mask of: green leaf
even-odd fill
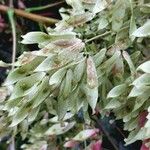
[[[126,122],[124,126],[124,130],[132,131],[138,127],[138,118],[134,118],[134,119],[129,120],[131,121]]]
[[[106,0],[96,0],[96,1],[95,5],[93,9],[93,13],[95,14],[100,12],[106,8],[107,4]]]
[[[135,75],[136,71],[135,67],[131,59],[129,54],[125,51],[122,52],[124,53],[122,53],[124,58],[128,64],[132,75]]]
[[[43,58],[41,57],[36,57],[33,61],[28,64],[23,65],[20,67],[15,69],[11,72],[9,74],[4,84],[6,87],[6,85],[10,85],[13,84],[22,79],[27,75],[31,73],[30,72],[36,68],[37,66],[38,65],[42,62]]]
[[[68,97],[68,96],[72,90],[72,83],[73,77],[73,73],[71,69],[70,69],[66,72],[65,85],[63,91],[63,95],[64,97]]]
[[[101,49],[98,53],[95,53],[97,54],[93,56],[93,59],[96,67],[98,67],[103,61],[104,60],[107,49],[105,48]]]
[[[85,65],[86,67],[85,62],[85,58],[84,60],[78,63],[75,68],[73,74],[74,74],[73,79],[77,84],[78,81],[79,83],[85,71]]]
[[[38,66],[37,67],[35,70],[35,72],[42,71],[49,71],[53,69],[55,69],[56,65],[55,60],[57,59],[55,55],[51,54],[53,55],[50,55]]]
[[[110,72],[112,68],[115,64],[116,63],[116,59],[120,57],[121,53],[120,51],[116,51],[111,58],[110,58],[101,65],[101,68],[108,72]]]
[[[32,107],[35,108],[39,106],[48,96],[50,93],[50,88],[49,84],[48,80],[49,82],[49,77],[44,77],[46,78],[43,78],[42,82],[39,86],[37,91],[35,95],[31,100],[33,102]]]
[[[79,97],[79,87],[75,87],[77,88],[74,88],[72,92],[67,99],[67,104],[68,108],[71,112],[72,113],[74,114],[78,113],[78,112],[81,108],[83,106],[83,102],[82,98]]]
[[[55,87],[59,85],[61,82],[66,73],[66,68],[62,68],[60,69],[53,74],[50,78],[49,83],[50,85],[54,85]]]
[[[115,98],[119,96],[125,92],[126,91],[127,85],[125,84],[121,84],[115,87],[108,93],[107,98]]]
[[[116,99],[112,99],[112,101],[111,99],[105,107],[105,109],[113,109],[117,108],[121,106],[121,103]]]
[[[139,28],[134,32],[133,33],[132,35],[136,37],[146,37],[150,36],[150,20],[148,20],[144,25]]]
[[[28,118],[28,122],[33,122],[36,118],[39,112],[40,108],[40,105],[39,107],[33,108],[29,114],[27,120]]]
[[[66,0],[67,4],[72,6],[74,11],[77,13],[84,13],[84,10],[81,0]]]
[[[107,19],[103,17],[99,19],[98,31],[99,30],[105,29],[108,25],[109,23]]]
[[[36,88],[37,83],[41,81],[45,75],[45,73],[43,72],[37,72],[39,73],[35,73],[30,76],[26,77],[19,81],[17,83],[10,98],[11,99],[9,100],[14,99],[28,95],[30,93],[34,92],[34,91]]]
[[[130,38],[133,42],[135,38],[135,36],[133,36],[133,32],[137,29],[134,15],[132,15],[131,18],[130,23],[130,27],[129,32]]]
[[[14,107],[19,106],[17,105],[21,103],[20,102],[23,100],[22,96],[21,98],[11,99],[13,100],[8,100],[6,104],[5,105],[4,110],[9,110]]]
[[[70,129],[74,127],[75,123],[76,122],[67,123],[69,122],[64,122],[61,124],[62,123],[56,124],[52,126],[47,130],[45,134],[50,136],[51,135],[60,135],[65,133],[70,130]]]
[[[137,69],[138,70],[140,70],[146,73],[150,73],[150,61],[146,61],[146,62],[140,65]]]
[[[23,39],[21,43],[26,44],[32,44],[41,43],[46,41],[50,41],[51,39],[51,38],[48,34],[41,32],[31,32],[27,33],[27,34],[22,36]]]
[[[150,94],[149,90],[146,90],[143,94],[138,96],[136,99],[133,110],[133,112],[137,110],[141,107],[142,107],[143,104],[147,101],[150,96]]]
[[[58,118],[59,120],[63,120],[63,119],[65,116],[69,108],[69,106],[68,108],[69,103],[68,99],[63,98],[63,96],[61,96],[58,98],[57,111]]]
[[[28,108],[28,104],[26,104],[20,108],[16,113],[14,117],[13,115],[13,119],[11,124],[10,127],[13,127],[17,125],[25,119],[28,115],[30,108],[29,106]]]
[[[135,86],[135,88],[134,86],[130,93],[128,97],[136,97],[141,95],[146,91],[149,89],[150,89],[150,87],[146,86],[142,86],[138,87]]]
[[[92,88],[91,88],[87,85],[86,84],[83,88],[84,91],[86,95],[86,98],[91,108],[92,108],[93,114],[95,113],[95,110],[98,99],[98,87]]]
[[[75,115],[69,112],[67,113],[66,114],[63,119],[63,121],[65,121],[72,118],[72,117]],[[58,116],[56,116],[48,120],[51,121],[49,122],[56,123],[60,122],[60,121]]]
[[[150,74],[145,73],[145,74],[142,75],[133,82],[132,85],[139,87],[142,86],[149,86],[150,84]]]
[[[112,30],[117,32],[121,28],[123,24],[123,20],[125,16],[126,6],[125,2],[123,1],[125,0],[117,0],[117,1],[113,9],[112,18]]]

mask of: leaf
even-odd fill
[[[28,95],[29,93],[34,91],[36,88],[36,84],[42,80],[42,79],[45,75],[45,73],[43,72],[37,72],[39,73],[35,73],[30,76],[26,77],[19,81],[17,83],[10,98],[8,99],[12,100],[10,99],[14,99]]]
[[[124,58],[128,64],[132,75],[134,75],[136,72],[135,67],[131,59],[129,54],[125,51],[122,52],[124,53],[122,53]]]
[[[146,23],[135,31],[134,31],[132,35],[136,37],[146,37],[150,36],[150,21],[149,19]]]
[[[55,87],[59,85],[61,82],[66,73],[66,68],[62,68],[60,69],[53,74],[50,78],[49,83],[50,85],[54,85]]]
[[[116,59],[120,57],[121,53],[120,51],[116,51],[111,58],[110,58],[101,65],[101,68],[108,72],[110,72],[112,68],[115,64],[116,63]]]
[[[71,123],[65,122],[64,122],[61,124],[62,123],[56,124],[52,126],[47,130],[45,134],[50,136],[53,135],[60,135],[65,133],[70,130],[70,129],[74,127],[75,123],[76,122],[69,122]]]
[[[95,108],[98,100],[98,87],[92,88],[91,88],[86,85],[83,87],[83,89],[86,95],[86,98],[88,102],[92,109],[94,115],[95,112]]]
[[[12,122],[10,126],[11,127],[13,127],[17,125],[25,119],[28,115],[30,108],[29,106],[28,108],[28,104],[26,104],[23,106],[18,110],[13,118]]]
[[[74,11],[77,13],[84,13],[84,9],[81,1],[79,0],[66,0],[67,4],[72,6]]]
[[[10,110],[10,109],[15,107],[19,105],[17,104],[21,104],[19,103],[21,102],[23,98],[21,97],[22,98],[11,99],[13,100],[8,100],[6,104],[5,105],[4,110]]]
[[[75,115],[71,114],[73,113],[67,112],[63,119],[63,121],[65,121],[73,117]],[[54,123],[58,123],[59,122],[59,118],[60,117],[56,116],[48,120],[51,122]]]
[[[38,66],[37,67],[35,70],[35,72],[44,71],[49,71],[53,69],[57,68],[57,65],[59,68],[59,64],[56,64],[55,61],[57,59],[55,55],[51,54],[53,55],[50,55]]]
[[[112,18],[112,30],[117,32],[122,27],[123,23],[123,18],[125,17],[126,5],[124,1],[125,0],[117,0],[117,3],[116,1],[115,5],[113,9]]]
[[[36,57],[33,61],[28,64],[23,65],[20,67],[15,69],[11,72],[9,74],[4,84],[6,87],[6,85],[10,85],[13,84],[22,79],[27,75],[31,73],[30,72],[36,68],[38,64],[39,65],[42,61],[44,59],[40,57]]]
[[[81,81],[79,80],[81,80],[83,75],[85,71],[85,65],[86,67],[85,62],[85,58],[84,60],[78,63],[75,68],[73,74],[74,74],[73,79],[76,83],[79,82]]]
[[[121,106],[121,103],[116,99],[112,99],[111,101],[110,99],[110,103],[109,101],[105,108],[106,109],[113,109],[117,108]]]
[[[130,22],[130,27],[129,32],[130,38],[133,42],[135,38],[135,36],[133,36],[133,32],[137,29],[134,15],[132,14]]]
[[[50,41],[51,39],[51,38],[48,34],[41,32],[31,32],[27,33],[27,34],[22,36],[23,40],[20,42],[23,44],[32,44],[41,43],[46,41]]]
[[[33,122],[36,118],[39,112],[40,108],[41,107],[36,107],[38,108],[33,108],[29,114],[27,120],[28,118],[28,122]]]
[[[76,26],[82,25],[87,22],[93,19],[94,15],[95,14],[88,12],[86,12],[82,14],[79,14],[72,16],[66,21],[69,25]]]
[[[50,78],[46,77],[44,78],[43,79],[41,84],[40,84],[38,89],[35,95],[31,100],[33,102],[32,107],[35,108],[39,106],[48,96],[50,94],[50,90],[49,81],[48,83],[49,79]]]
[[[124,130],[132,131],[133,130],[137,128],[138,126],[138,118],[134,118],[134,119],[129,120],[131,121],[126,122],[124,126]]]
[[[109,23],[107,19],[103,17],[104,18],[100,18],[99,22],[98,29],[99,30],[105,29],[108,25]]]
[[[137,69],[139,71],[140,70],[146,73],[150,73],[150,61],[146,61],[146,62],[140,65]]]
[[[119,96],[125,92],[127,87],[127,85],[125,84],[121,84],[117,86],[116,86],[108,93],[107,98],[115,98]]]
[[[128,97],[137,97],[143,94],[145,91],[150,90],[150,87],[146,86],[142,86],[138,87],[135,86],[135,88],[134,86],[130,93]]]
[[[96,67],[98,67],[103,61],[105,57],[107,49],[105,48],[101,49],[98,53],[95,53],[97,54],[93,56],[93,59]]]
[[[83,102],[81,98],[79,98],[79,87],[75,87],[77,88],[74,88],[72,92],[67,99],[67,104],[68,108],[71,112],[71,113],[75,114],[78,113],[78,112],[81,108],[83,106]]]
[[[147,90],[141,95],[140,95],[137,97],[134,105],[133,112],[137,110],[141,107],[142,107],[143,104],[147,101],[150,96],[149,90]]]
[[[66,72],[65,85],[63,91],[63,95],[65,98],[68,97],[69,93],[70,94],[72,90],[72,83],[73,77],[73,73],[71,69],[70,69]]]
[[[133,82],[132,85],[137,86],[135,87],[145,86],[149,86],[150,84],[150,75],[146,73],[142,75]]]
[[[74,137],[72,139],[76,141],[84,141],[91,137],[96,135],[99,131],[98,129],[88,129],[81,131]]]
[[[95,14],[100,12],[106,8],[107,4],[106,0],[96,0],[96,1],[95,5],[93,9],[93,13]]]
[[[134,143],[135,141],[144,139],[148,139],[150,136],[150,132],[149,128],[141,128],[136,134],[135,136],[134,134],[134,138],[128,139],[130,138],[126,139],[125,138],[125,142],[128,144]]]
[[[87,63],[86,61],[87,65],[87,83],[90,88],[94,88],[98,86],[98,80],[96,68],[92,57],[90,55],[87,59]]]
[[[66,99],[61,96],[58,98],[57,111],[58,119],[61,120],[63,120],[69,108],[68,107],[69,104],[67,103],[69,103],[68,99]]]

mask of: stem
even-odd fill
[[[108,31],[104,33],[91,38],[85,41],[85,43],[86,43],[90,42],[99,38],[107,35],[111,33],[111,31]]]
[[[8,11],[8,15],[12,30],[13,45],[12,52],[12,71],[14,69],[14,65],[16,57],[16,46],[17,48],[16,41],[16,30],[14,18],[14,13],[13,9],[10,8]]]
[[[64,3],[66,1],[61,1],[59,2],[58,2],[51,4],[43,6],[35,7],[33,7],[25,9],[25,11],[30,12],[37,11],[49,8],[56,6],[57,6]]]
[[[40,23],[49,24],[54,24],[58,22],[60,20],[52,18],[44,17],[43,16],[30,13],[24,11],[19,9],[13,9],[14,13],[19,16],[29,19],[33,21],[35,21],[39,23],[40,21]],[[0,11],[5,12],[6,12],[11,8],[4,5],[0,5]]]

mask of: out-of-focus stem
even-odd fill
[[[29,19],[35,21],[39,23],[40,22],[41,23],[48,24],[48,25],[57,23],[59,20],[57,19],[47,17],[43,17],[43,16],[27,12],[26,12],[23,10],[17,9],[13,9],[14,13],[19,16]],[[5,12],[6,12],[11,8],[9,7],[4,5],[0,5],[0,11]]]

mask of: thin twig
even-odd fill
[[[36,7],[33,7],[25,9],[25,11],[30,12],[37,11],[45,9],[54,7],[64,3],[66,1],[61,1],[59,2],[53,3],[48,5]]]
[[[43,17],[43,16],[31,13],[29,13],[19,9],[13,9],[15,14],[22,17],[29,19],[33,21],[35,21],[39,23],[40,21],[40,23],[49,24],[54,24],[58,22],[60,20],[56,19],[47,17]],[[0,11],[5,12],[6,12],[11,8],[4,5],[0,5]]]
[[[13,0],[9,0],[9,2],[10,10],[9,8],[7,12],[8,14],[9,20],[11,25],[12,31],[12,37],[13,41],[12,46],[13,44],[12,49],[12,71],[14,69],[14,65],[16,57],[16,25],[14,19],[14,15],[13,4]],[[15,150],[15,140],[14,136],[12,136],[10,145],[9,149],[11,150]]]
[[[8,11],[8,14],[11,26],[12,30],[12,36],[13,42],[12,46],[13,44],[12,53],[12,71],[14,69],[14,65],[16,57],[16,47],[17,49],[16,41],[17,43],[16,38],[16,26],[15,28],[16,25],[14,19],[14,13],[13,9],[10,8]]]
[[[111,33],[111,31],[108,31],[104,33],[93,37],[85,41],[85,43],[86,43],[90,42],[99,38],[107,35]]]

